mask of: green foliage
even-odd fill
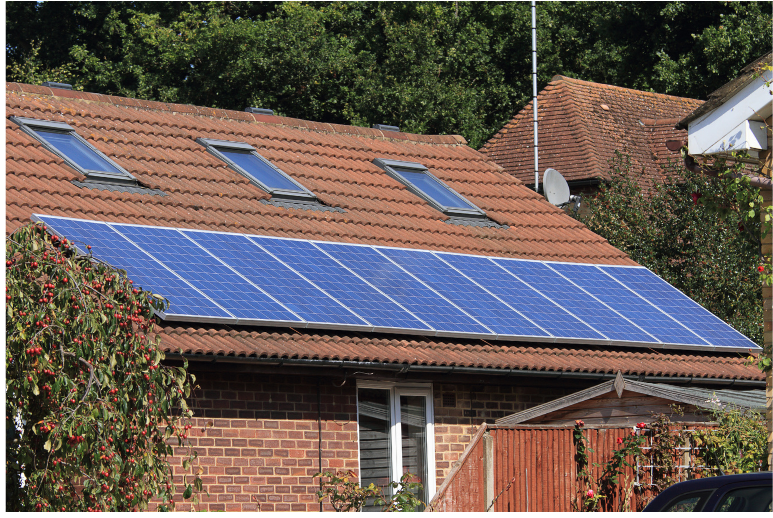
[[[629,254],[633,260],[646,267],[758,344],[763,345],[763,313],[760,262],[761,227],[759,221],[759,213],[741,209],[748,200],[757,199],[759,192],[748,185],[748,181],[736,183],[734,179],[709,177],[691,172],[680,166],[668,166],[662,182],[657,182],[650,192],[644,192],[638,182],[638,173],[631,170],[628,158],[618,154],[612,162],[610,183],[601,185],[597,195],[587,201],[587,212],[577,217],[592,231],[607,239],[612,245]]]
[[[372,483],[365,487],[360,487],[359,483],[354,472],[350,470],[345,472],[341,471],[333,472],[316,473],[313,477],[325,477],[326,481],[321,479],[320,484],[320,488],[317,492],[320,503],[327,497],[336,512],[340,512],[359,511],[368,499],[376,497],[381,494],[381,490]]]
[[[576,421],[573,433],[573,441],[575,448],[575,461],[577,468],[577,493],[572,499],[573,507],[578,511],[612,511],[610,507],[616,495],[627,485],[628,481],[622,479],[625,467],[636,467],[628,459],[642,457],[642,447],[646,440],[642,433],[633,432],[629,435],[617,439],[619,448],[613,451],[612,457],[605,463],[593,463],[592,468],[589,463],[588,453],[595,452],[587,445],[588,441],[582,430],[584,423],[580,421]],[[629,502],[624,497],[621,501],[621,509],[614,509],[618,511],[624,511]],[[637,427],[644,429],[646,424],[640,423]],[[594,471],[599,474],[594,477]]]
[[[390,501],[386,501],[381,498],[376,501],[376,505],[384,505],[383,512],[415,512],[421,510],[426,504],[416,496],[423,487],[421,483],[410,481],[415,476],[410,473],[405,473],[401,478],[399,482],[390,482],[388,486],[392,489],[393,495]]]
[[[677,462],[680,456],[677,449],[685,445],[688,433],[674,430],[669,416],[662,413],[654,415],[652,421],[649,425],[652,440],[651,445],[652,478],[650,482],[654,487],[657,493],[679,481],[675,478]]]
[[[765,418],[757,412],[730,406],[725,408],[718,407],[711,411],[712,420],[718,422],[718,428],[714,429],[695,431],[693,437],[693,444],[698,448],[697,455],[702,465],[716,467],[726,474],[730,474],[763,471],[768,469],[767,432]]]
[[[189,426],[184,423],[192,414],[185,403],[193,381],[186,368],[161,365],[164,356],[155,333],[153,311],[163,309],[164,300],[133,286],[124,274],[87,256],[76,256],[73,244],[46,233],[45,227],[33,223],[14,232],[6,241],[6,498],[8,511],[121,511],[146,509],[151,498],[160,497],[166,509],[174,504],[170,502],[177,489],[168,459],[173,452],[172,444],[183,445]],[[193,488],[187,484],[184,497],[190,497]],[[188,450],[187,465],[195,455]],[[193,483],[200,489],[200,479]]]
[[[317,492],[320,503],[327,497],[336,512],[360,511],[369,500],[376,506],[383,506],[383,512],[417,512],[426,504],[415,495],[423,488],[420,483],[410,481],[415,476],[410,473],[404,474],[399,482],[390,482],[387,487],[392,488],[393,496],[389,501],[385,500],[381,488],[371,483],[366,488],[360,487],[353,470],[345,471],[317,473],[313,477],[323,477],[327,480],[321,480],[320,488]]]
[[[83,90],[155,100],[241,110],[248,106],[268,107],[284,115],[326,122],[368,125],[375,123],[394,124],[409,132],[463,135],[476,149],[531,99],[531,19],[529,2],[8,2],[7,7],[7,77],[13,81],[67,80]],[[556,74],[615,85],[701,98],[731,79],[767,45],[772,15],[764,3],[614,2],[543,2],[538,5],[538,80],[541,88]]]

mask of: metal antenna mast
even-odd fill
[[[534,188],[535,192],[539,192],[539,169],[538,146],[538,119],[537,112],[538,108],[537,103],[537,43],[536,20],[536,0],[531,0],[532,27],[532,46],[533,68],[533,115],[534,137],[534,171],[535,179]]]

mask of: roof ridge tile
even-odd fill
[[[30,94],[73,99],[110,104],[117,106],[125,106],[149,110],[189,114],[222,119],[243,120],[257,123],[282,125],[314,131],[359,135],[374,138],[386,138],[394,140],[413,141],[442,145],[466,145],[466,141],[463,137],[456,135],[421,135],[398,132],[392,132],[387,136],[380,130],[355,126],[336,124],[272,115],[262,115],[224,109],[146,100],[74,90],[64,90],[22,83],[6,82],[6,90],[22,94]]]

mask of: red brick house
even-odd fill
[[[29,222],[33,214],[101,222],[339,243],[576,264],[636,266],[631,259],[548,203],[458,136],[413,135],[394,131],[319,123],[254,112],[241,112],[139,100],[32,85],[6,83],[6,233]],[[179,361],[181,349],[201,387],[189,401],[197,416],[191,441],[209,497],[204,496],[201,509],[213,511],[318,511],[316,471],[342,468],[353,469],[367,481],[383,476],[394,478],[407,469],[420,475],[427,489],[421,498],[428,502],[480,425],[613,378],[619,369],[625,377],[654,382],[757,388],[765,385],[761,374],[734,351],[610,345],[608,341],[513,340],[448,333],[444,335],[330,326],[263,325],[170,318],[161,321],[161,337],[169,362]],[[450,210],[427,191],[399,180],[395,172],[407,166],[406,175],[422,173],[417,164],[453,191],[442,192],[463,196],[469,209]],[[256,164],[283,185],[275,188],[244,172]],[[382,423],[402,423],[400,428],[377,429]],[[83,152],[99,165],[83,166]]]
[[[665,145],[668,140],[682,141],[687,139],[687,131],[674,129],[678,121],[701,105],[702,101],[590,82],[558,75],[538,94],[539,150],[540,183],[545,169],[553,168],[559,171],[568,182],[572,194],[595,191],[600,181],[609,180],[609,162],[616,151],[631,157],[631,172],[642,173],[641,184],[644,189],[663,175],[660,167],[670,160],[681,164],[681,157],[678,151],[669,151]],[[534,182],[533,109],[531,102],[520,111],[479,150],[507,172],[533,188]]]

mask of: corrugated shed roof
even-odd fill
[[[744,390],[722,389],[708,389],[697,387],[683,386],[660,384],[654,384],[658,387],[661,387],[668,390],[694,397],[701,398],[706,404],[706,408],[712,405],[711,401],[718,400],[721,405],[727,405],[744,409],[749,409],[764,413],[766,402],[766,397],[765,390]]]
[[[568,182],[593,179],[609,179],[609,161],[616,151],[630,155],[633,173],[643,172],[641,183],[645,188],[662,176],[660,165],[670,160],[681,162],[679,152],[671,152],[665,146],[665,140],[686,140],[686,131],[673,129],[679,119],[701,105],[703,101],[635,90],[574,79],[558,75],[538,95],[539,146],[540,174],[548,167],[556,168]],[[532,103],[529,103],[480,149],[507,172],[529,185],[534,185],[533,116]]]
[[[463,137],[415,135],[192,106],[169,104],[12,83],[7,83],[6,114],[66,122],[93,145],[124,167],[147,187],[163,191],[165,196],[86,188],[71,183],[84,178],[7,120],[6,224],[8,233],[29,221],[32,212],[95,220],[415,248],[508,257],[608,264],[635,264],[630,258],[545,201],[482,154],[466,146]],[[202,355],[353,360],[422,365],[472,366],[496,369],[523,369],[558,372],[625,372],[667,376],[761,379],[761,375],[734,355],[706,353],[612,350],[588,346],[567,347],[414,337],[264,328],[231,328],[226,326],[162,324],[164,349]],[[197,137],[244,141],[256,147],[260,153],[311,190],[325,203],[346,212],[303,210],[263,204],[270,197],[195,143]],[[371,162],[376,157],[418,161],[508,229],[455,225]]]

